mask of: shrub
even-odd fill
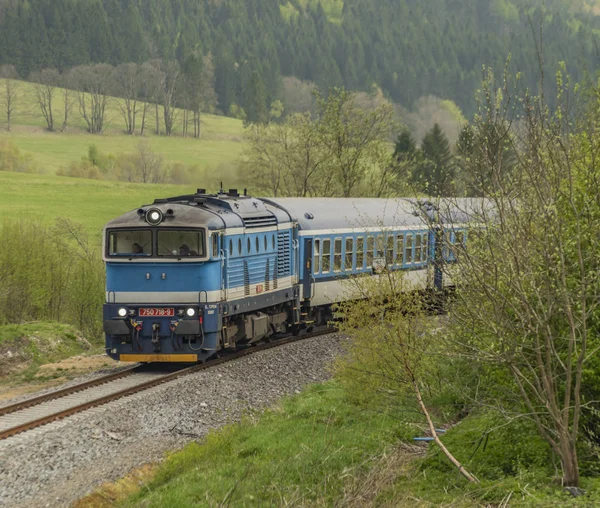
[[[22,154],[17,146],[10,142],[5,140],[0,140],[0,171],[4,171],[28,173],[32,173],[36,172],[36,167],[30,154]]]
[[[97,337],[101,335],[102,318],[100,310],[104,299],[104,270],[102,261],[96,248],[90,245],[82,227],[66,219],[59,219],[56,226],[52,227],[33,221],[5,219],[0,225],[0,242],[3,246],[0,252],[0,324],[22,323],[30,321],[49,320],[72,324],[90,337]]]

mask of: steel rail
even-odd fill
[[[246,348],[209,361],[205,363],[199,364],[170,373],[158,378],[119,391],[72,407],[46,416],[23,423],[0,432],[0,441],[13,436],[84,411],[154,387],[194,373],[272,348],[331,333],[336,329],[326,328],[318,331],[276,339],[269,342]],[[44,399],[45,395],[30,401],[43,398],[42,402],[53,399]],[[132,373],[137,367],[123,371]],[[86,382],[73,388],[86,385]],[[29,408],[37,404],[30,404]]]
[[[0,407],[0,417],[9,414],[38,405],[42,403],[57,399],[94,387],[119,379],[132,375],[143,366],[133,366],[112,374],[108,375],[52,392],[28,399],[8,406]]]

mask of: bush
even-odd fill
[[[102,332],[102,317],[100,309],[104,300],[104,267],[97,249],[90,246],[81,226],[65,219],[59,219],[55,228],[33,221],[5,219],[0,225],[0,242],[2,246],[0,253],[0,325],[33,321],[54,321],[72,324],[89,337],[100,337]]]
[[[0,140],[0,171],[4,171],[28,173],[32,173],[36,172],[36,167],[30,154],[22,154],[17,146],[10,142],[5,140]]]
[[[534,473],[548,477],[554,473],[553,462],[550,447],[539,435],[533,423],[523,418],[507,423],[505,417],[490,412],[471,415],[444,435],[443,442],[468,469],[482,480],[498,480],[508,476],[516,476],[527,470],[529,475]],[[436,446],[425,461],[426,466],[442,472],[454,472],[455,470]],[[557,467],[561,467],[555,460]]]

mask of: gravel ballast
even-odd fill
[[[297,392],[307,385],[327,380],[330,376],[331,361],[341,352],[343,338],[335,333],[278,347],[208,369],[32,431],[0,442],[0,506],[63,507],[89,493],[102,483],[120,478],[132,469],[145,463],[162,459],[167,452],[205,435],[209,430],[237,420],[249,410],[261,409],[274,403],[283,396]]]

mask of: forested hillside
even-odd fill
[[[100,62],[117,63],[146,61],[152,58],[176,58],[182,63],[191,52],[211,53],[214,61],[219,110],[227,113],[258,101],[268,106],[282,94],[282,76],[294,76],[322,87],[342,85],[355,90],[369,90],[375,82],[396,102],[410,108],[419,97],[432,95],[454,100],[467,114],[474,110],[473,94],[480,82],[482,63],[500,69],[510,52],[515,70],[526,71],[529,84],[535,85],[537,56],[532,27],[538,32],[543,17],[545,63],[551,77],[559,60],[568,61],[570,74],[577,80],[589,69],[595,69],[600,59],[596,42],[600,31],[600,19],[592,13],[599,8],[594,1],[535,0],[257,0],[0,0],[0,64],[15,64],[22,78],[46,66],[62,70],[81,64]]]

